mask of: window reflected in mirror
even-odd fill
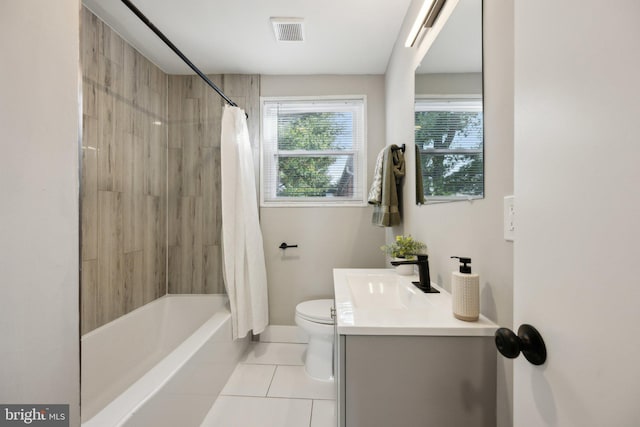
[[[415,114],[416,204],[436,202],[478,199],[484,197],[484,138],[482,52],[482,0],[460,0],[430,47],[416,70],[415,83]]]
[[[484,197],[483,130],[482,98],[460,98],[453,96],[440,98],[424,99],[416,99],[415,110],[415,137],[417,164],[417,176],[421,179],[422,193],[426,199],[437,200],[455,200]]]

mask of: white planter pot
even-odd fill
[[[396,274],[406,276],[415,274],[414,273],[414,264],[403,264],[405,265],[401,265],[395,266]],[[406,259],[402,258],[394,258],[394,261],[406,261]]]

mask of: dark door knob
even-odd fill
[[[541,365],[545,363],[547,355],[545,343],[537,330],[532,325],[524,324],[518,328],[518,336],[508,328],[499,328],[495,334],[495,341],[498,351],[504,356],[508,358],[517,358],[521,351],[526,359],[531,363],[535,365]]]

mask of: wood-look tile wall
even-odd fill
[[[169,79],[169,94],[168,98],[169,132],[168,174],[169,180],[168,289],[169,293],[225,293],[222,278],[220,178],[220,126],[224,101],[198,77],[171,75]],[[256,160],[258,155],[259,121],[259,75],[210,75],[210,79],[250,115],[249,126]]]
[[[220,127],[224,101],[197,76],[167,75],[128,44],[83,6],[81,21],[81,58],[83,73],[83,141],[81,186],[82,220],[81,327],[84,334],[167,293],[225,293],[222,277],[220,184]],[[249,128],[256,166],[259,152],[259,75],[212,75],[211,79],[232,99],[249,114]]]
[[[167,155],[167,75],[124,41],[104,23],[83,6],[81,20],[81,59],[83,75],[83,132],[81,190],[82,232],[81,241],[81,330],[85,333],[161,296],[166,293]]]

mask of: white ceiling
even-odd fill
[[[313,74],[383,74],[409,4],[409,0],[134,0],[134,4],[197,66],[206,73]],[[83,4],[108,24],[143,54],[166,72],[172,74],[192,74],[191,70],[119,0],[83,0]],[[276,43],[269,17],[299,17],[304,19],[306,41],[302,43]]]

